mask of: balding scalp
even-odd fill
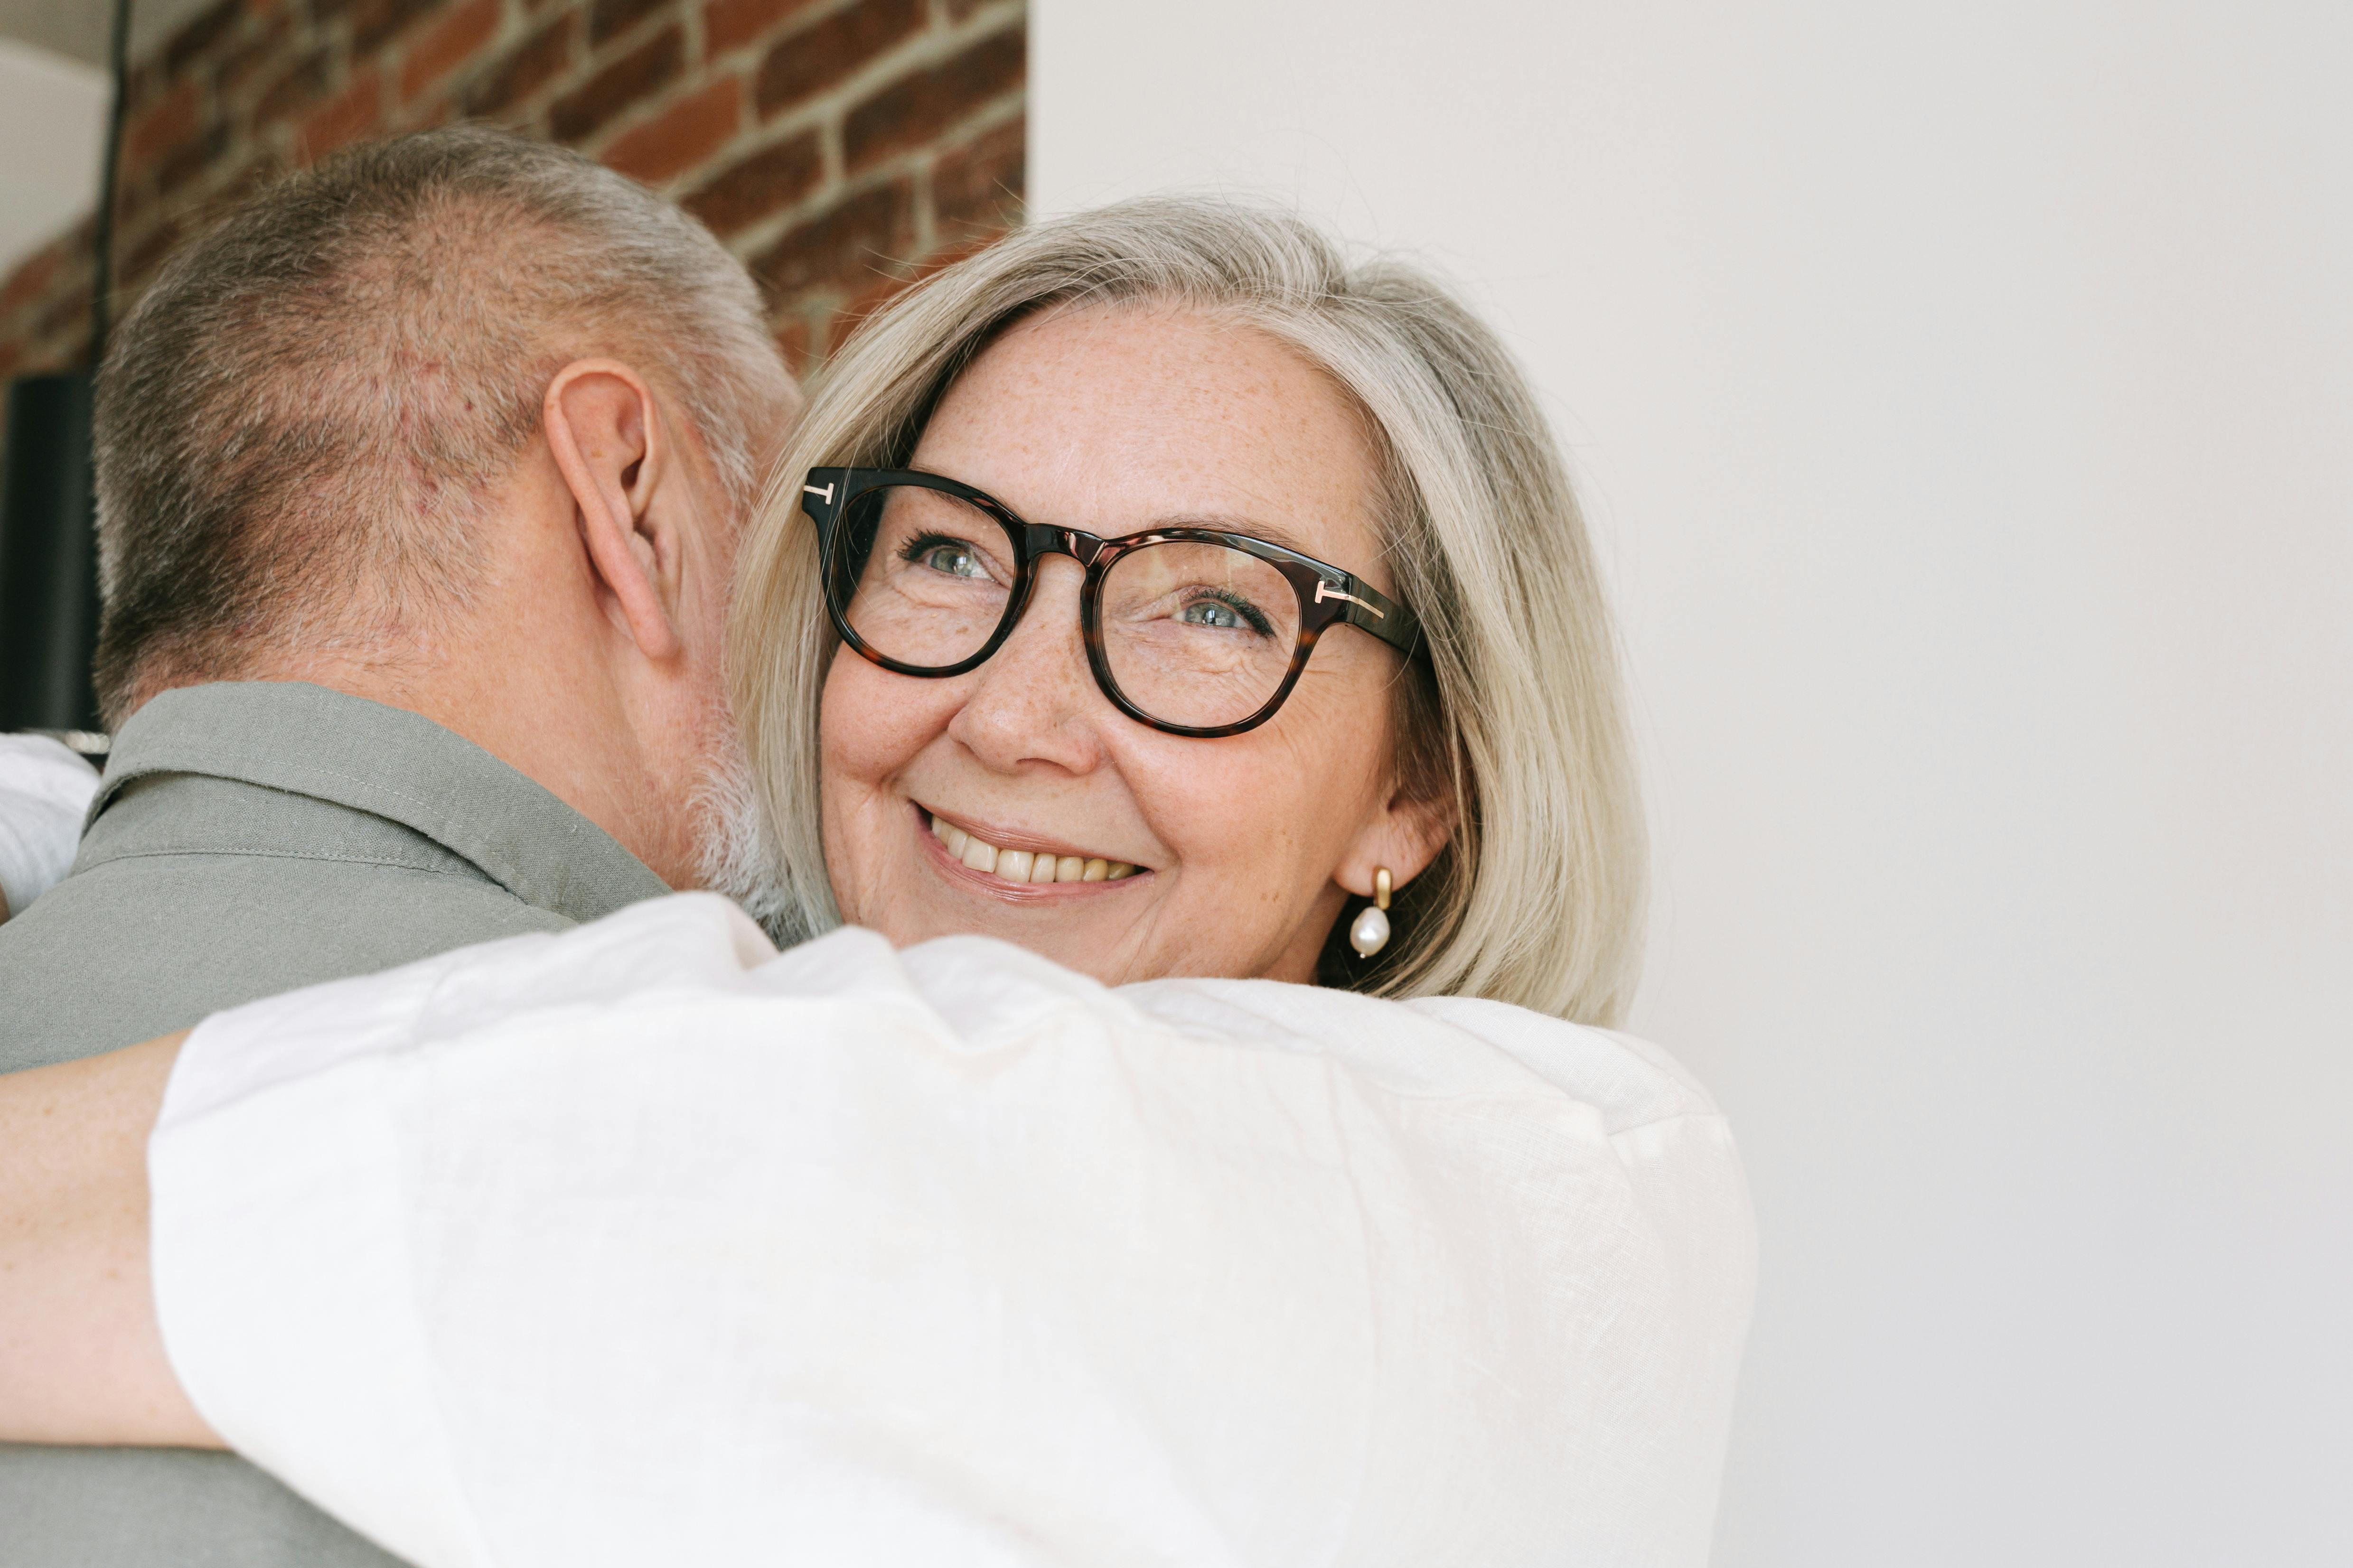
[[[788,384],[754,287],[739,264],[693,219],[633,182],[569,152],[482,127],[454,127],[365,145],[262,189],[174,257],[115,335],[99,382],[96,447],[104,617],[98,659],[99,695],[111,721],[165,686],[238,676],[259,659],[333,645],[354,652],[444,623],[465,607],[491,494],[536,433],[547,384],[572,359],[607,354],[634,363],[681,405],[738,506],[750,505],[768,421]]]

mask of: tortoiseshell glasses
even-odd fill
[[[1129,717],[1168,733],[1205,738],[1240,734],[1268,721],[1293,690],[1324,630],[1336,623],[1351,624],[1410,656],[1419,635],[1413,615],[1347,572],[1270,542],[1216,529],[1178,525],[1111,540],[1071,529],[1029,523],[987,494],[952,479],[921,471],[814,468],[806,478],[802,505],[818,530],[827,604],[836,632],[869,661],[902,675],[937,678],[965,674],[992,657],[1023,616],[1041,556],[1069,554],[1085,569],[1080,616],[1090,664],[1103,693]]]

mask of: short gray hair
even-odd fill
[[[236,675],[259,654],[372,638],[464,607],[484,498],[540,427],[544,390],[565,363],[596,353],[630,359],[683,407],[733,498],[748,506],[788,380],[749,276],[699,223],[642,186],[568,151],[484,127],[460,125],[366,144],[263,188],[174,257],[114,336],[98,385],[96,450],[103,614],[98,690],[111,720],[165,686]]]
[[[1373,966],[1356,965],[1335,931],[1322,966],[1325,982],[1389,995],[1470,994],[1602,1025],[1620,1016],[1639,975],[1647,857],[1612,622],[1561,453],[1525,374],[1494,334],[1440,283],[1395,259],[1352,265],[1333,242],[1296,216],[1206,199],[1161,196],[1035,226],[932,278],[871,318],[824,374],[746,542],[733,614],[731,668],[746,742],[778,839],[775,879],[791,931],[807,935],[838,921],[819,839],[818,707],[834,641],[822,604],[813,531],[797,514],[802,471],[812,466],[904,467],[945,387],[1015,321],[1063,305],[1171,302],[1262,330],[1303,353],[1356,401],[1377,438],[1386,515],[1376,520],[1398,589],[1426,627],[1426,647],[1398,686],[1398,776],[1407,793],[1453,804],[1453,835],[1439,859],[1396,899],[1397,936]]]

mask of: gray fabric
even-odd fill
[[[567,928],[668,889],[620,845],[542,787],[452,732],[417,715],[315,687],[290,683],[224,683],[166,692],[145,705],[120,733],[69,876],[0,929],[0,1071],[78,1058],[191,1026],[214,1010],[324,980],[382,969],[479,941]],[[0,1446],[0,1568],[383,1568],[395,1561],[234,1457],[169,1451]]]

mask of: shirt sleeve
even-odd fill
[[[67,873],[77,851],[83,817],[99,784],[99,773],[70,749],[44,735],[0,735],[0,894],[9,913],[20,912]]]
[[[853,930],[776,955],[723,900],[687,894],[556,936],[525,938],[220,1015],[188,1042],[151,1145],[156,1292],[168,1354],[197,1406],[237,1449],[419,1567],[670,1561],[1703,1563],[1752,1251],[1736,1158],[1711,1106],[1620,1125],[1547,1062],[1426,1010],[1261,983],[1176,982],[1112,992],[1011,946],[963,937],[902,952]]]

